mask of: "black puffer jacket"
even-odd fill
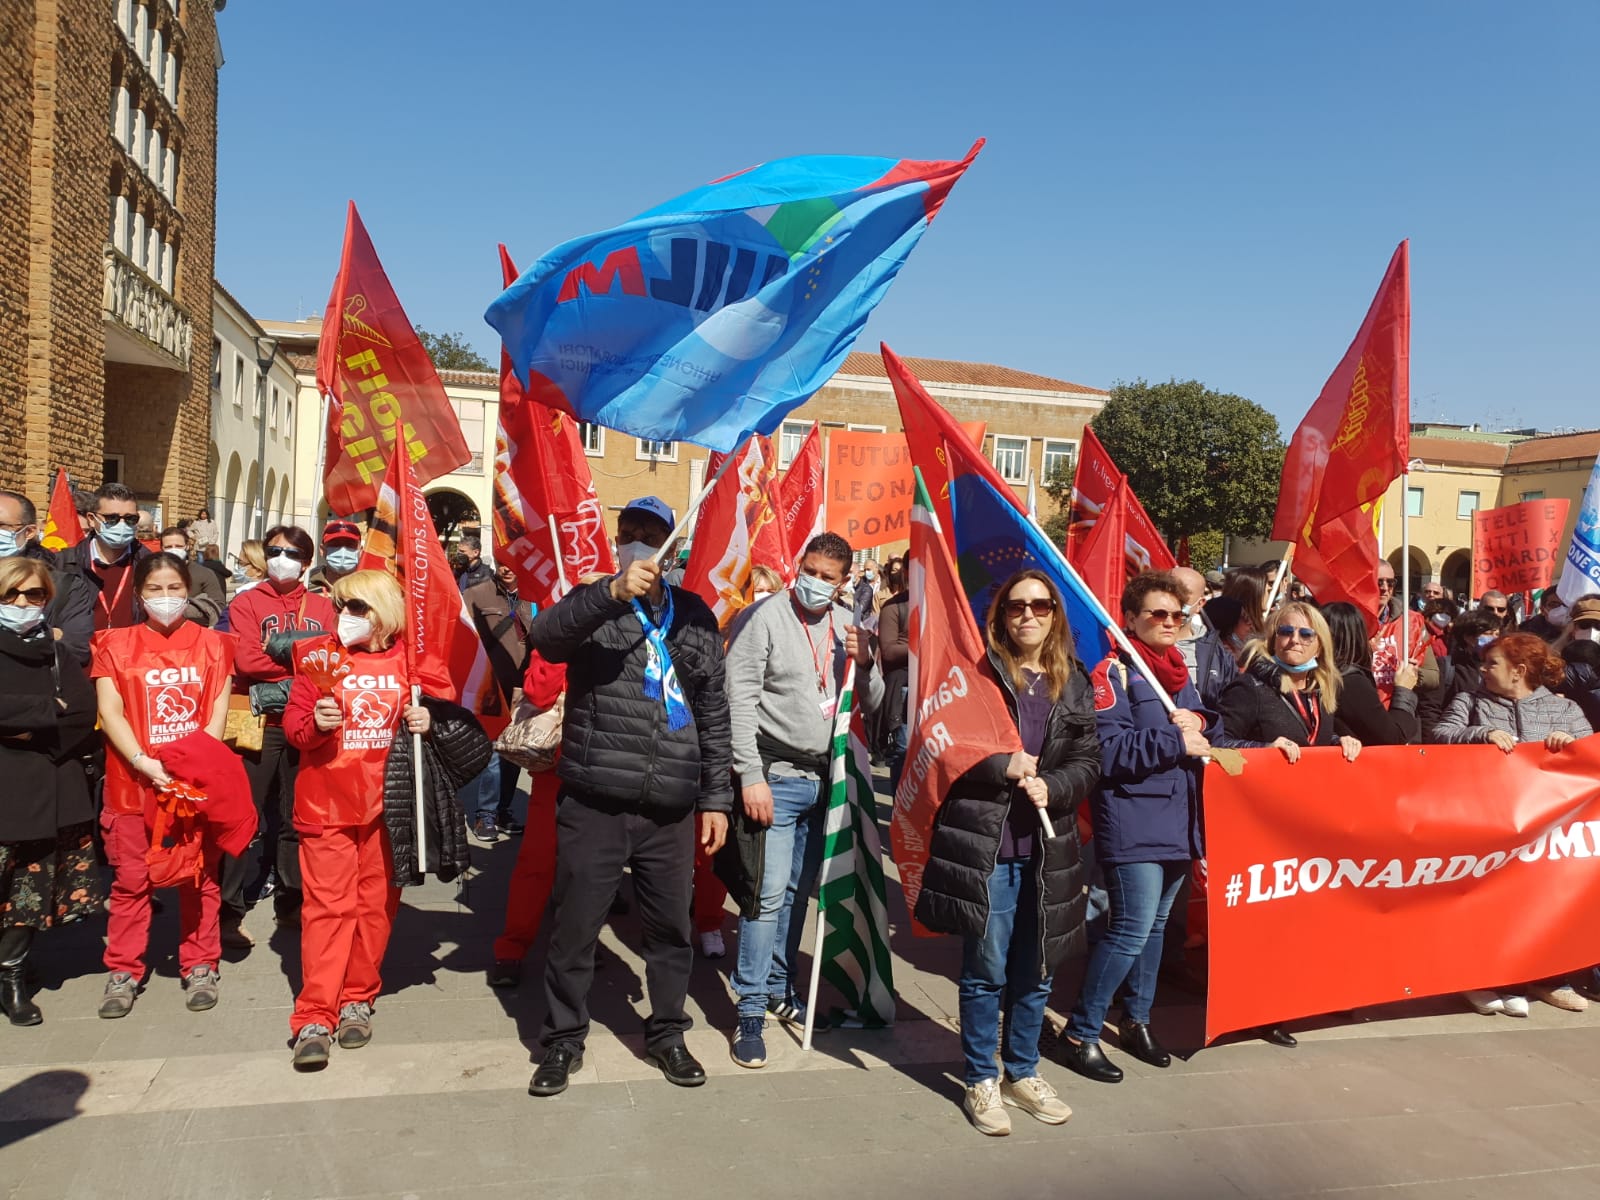
[[[1224,734],[1213,740],[1219,745],[1238,748],[1256,748],[1269,746],[1280,736],[1302,746],[1331,746],[1337,744],[1339,735],[1334,717],[1320,712],[1315,741],[1290,699],[1280,690],[1284,671],[1269,660],[1259,657],[1254,659],[1224,691],[1219,702]]]
[[[493,745],[475,717],[467,709],[453,703],[426,696],[421,701],[431,714],[431,729],[422,741],[424,768],[424,813],[427,824],[426,868],[447,883],[458,876],[469,865],[464,812],[456,796],[462,786],[488,767]],[[415,777],[413,767],[413,738],[402,729],[393,742],[385,763],[383,818],[390,834],[394,881],[401,887],[424,882],[417,869]]]
[[[1051,973],[1067,958],[1083,955],[1085,948],[1085,874],[1077,832],[1076,809],[1093,789],[1100,775],[1100,747],[1095,725],[1092,688],[1084,665],[1073,659],[1071,676],[1060,700],[1052,707],[1038,761],[1038,773],[1049,784],[1049,812],[1058,836],[1038,841],[1044,852],[1036,857],[1043,936],[1041,978]],[[1016,785],[1004,777],[1010,755],[997,753],[984,759],[956,781],[939,809],[915,915],[930,930],[982,937],[989,917],[988,882],[998,858],[1004,825]],[[1004,672],[995,670],[1013,722],[1017,720],[1017,699]]]
[[[732,805],[732,758],[728,704],[724,688],[723,638],[710,608],[694,593],[673,587],[674,621],[666,636],[675,672],[693,719],[680,730],[669,730],[664,702],[644,695],[648,640],[631,606],[614,600],[607,579],[579,587],[535,617],[529,631],[530,644],[546,661],[567,665],[567,695],[561,757],[556,772],[574,793],[593,795],[613,806],[670,817],[695,811],[730,812]]]

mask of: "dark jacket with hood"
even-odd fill
[[[1422,739],[1418,711],[1418,693],[1410,688],[1396,687],[1391,705],[1387,708],[1382,704],[1371,670],[1353,664],[1340,668],[1343,681],[1335,717],[1337,733],[1357,738],[1364,745],[1417,745]]]
[[[1563,648],[1562,655],[1566,663],[1564,681],[1558,690],[1562,694],[1576,702],[1593,729],[1600,730],[1600,644],[1575,640]]]
[[[529,645],[548,662],[567,666],[567,694],[561,756],[556,769],[567,790],[593,806],[672,818],[698,811],[728,813],[732,807],[732,752],[728,704],[724,686],[723,636],[709,607],[696,594],[673,587],[674,620],[665,635],[676,676],[692,719],[680,729],[670,730],[664,701],[644,695],[649,643],[632,606],[614,599],[608,578],[576,587],[554,605],[539,612],[529,627]]]
[[[50,569],[56,593],[46,609],[46,623],[61,633],[60,641],[84,668],[90,663],[90,645],[94,631],[94,607],[98,589],[84,580],[78,571],[62,569],[57,554],[35,542],[31,542],[19,552],[25,557],[44,562]]]
[[[1099,744],[1095,729],[1091,687],[1083,665],[1074,658],[1066,687],[1050,712],[1038,759],[1038,774],[1049,786],[1048,810],[1058,836],[1037,839],[1043,852],[1035,854],[1042,937],[1041,978],[1049,975],[1068,957],[1081,956],[1085,950],[1085,874],[1075,820],[1077,806],[1089,795],[1099,775]],[[1003,831],[1017,785],[1004,776],[1011,755],[1002,753],[987,756],[956,781],[940,805],[914,916],[929,930],[981,938],[989,916],[988,882],[998,860]],[[1013,722],[1017,722],[1017,699],[1008,677],[991,655],[991,663]]]
[[[468,865],[465,816],[458,798],[459,789],[486,769],[492,755],[492,744],[476,718],[465,707],[424,695],[421,703],[430,711],[430,731],[421,741],[423,752],[423,806],[426,825],[426,869],[447,883],[457,877]],[[383,819],[390,835],[394,881],[401,887],[425,882],[417,869],[416,840],[416,792],[412,736],[403,732],[394,739],[385,763],[383,791]]]
[[[93,686],[71,651],[45,628],[28,637],[0,628],[0,769],[6,782],[0,801],[0,843],[54,839],[60,829],[93,820],[95,812],[84,761],[97,748],[99,740],[95,730],[97,707]]]
[[[1281,736],[1302,746],[1330,746],[1338,744],[1338,734],[1335,716],[1321,711],[1315,741],[1294,704],[1282,690],[1283,670],[1268,658],[1256,657],[1223,693],[1219,704],[1225,738],[1217,744],[1246,748],[1268,747]]]

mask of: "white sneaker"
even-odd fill
[[[1045,1124],[1058,1125],[1066,1123],[1073,1113],[1070,1107],[1059,1098],[1054,1088],[1041,1078],[1034,1076],[1014,1081],[1004,1080],[999,1087],[1003,1103],[1019,1108]]]
[[[982,1133],[989,1136],[1007,1136],[1011,1131],[1011,1122],[1002,1102],[998,1081],[992,1078],[966,1088],[963,1104],[963,1108],[972,1124]]]
[[[1483,1015],[1503,1015],[1505,1011],[1504,1001],[1498,993],[1485,990],[1464,991],[1463,996],[1475,1011]]]
[[[1520,995],[1502,994],[1503,1010],[1507,1016],[1526,1018],[1530,1015],[1529,1003],[1526,997]]]
[[[709,959],[719,959],[726,956],[726,948],[723,935],[718,929],[700,933],[700,944],[702,956]]]

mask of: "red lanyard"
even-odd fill
[[[97,602],[104,610],[108,627],[114,618],[115,611],[119,605],[133,573],[133,563],[131,557],[127,566],[123,569],[121,578],[109,604],[107,604],[105,597],[104,579],[102,575],[102,586],[99,590]],[[103,564],[109,566],[113,564]]]
[[[1320,711],[1315,694],[1310,695],[1309,701],[1303,698],[1300,690],[1289,693],[1290,698],[1309,734],[1309,745],[1315,746],[1320,728]]]
[[[828,623],[828,635],[819,648],[810,633],[809,627],[796,599],[795,604],[797,613],[812,653],[814,668],[816,672],[819,694],[826,695],[827,670],[823,660],[824,652],[831,649],[834,638],[832,607],[830,603]]]

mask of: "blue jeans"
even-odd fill
[[[1119,986],[1126,980],[1129,987],[1123,1010],[1127,1020],[1148,1024],[1161,959],[1164,926],[1176,896],[1188,872],[1189,862],[1124,863],[1103,868],[1110,908],[1107,934],[1093,946],[1078,999],[1065,1029],[1068,1036],[1081,1042],[1098,1042],[1107,1011]]]
[[[774,818],[766,833],[758,917],[740,919],[737,962],[730,982],[737,998],[737,1014],[740,1018],[765,1014],[768,997],[792,998],[807,907],[816,884],[824,846],[822,801],[825,784],[801,777],[772,775],[767,779],[773,796]],[[797,917],[794,911],[797,900],[800,906]]]
[[[491,755],[489,763],[482,772],[464,784],[460,790],[459,797],[467,825],[472,826],[482,815],[494,820],[498,806],[501,784],[500,761],[498,755]]]
[[[909,720],[895,729],[891,736],[891,747],[887,762],[891,796],[897,789],[908,753],[909,739]]]
[[[958,988],[960,1026],[965,1065],[965,1083],[969,1086],[995,1077],[995,1051],[1004,1012],[1004,1039],[999,1051],[1007,1078],[1017,1080],[1037,1075],[1039,1039],[1054,977],[1041,977],[1041,938],[1036,864],[1031,860],[1006,860],[998,862],[988,881],[989,913],[982,938],[963,938],[963,959]]]

